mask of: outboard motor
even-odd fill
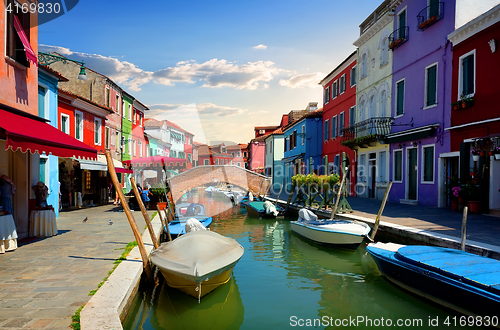
[[[193,231],[207,230],[207,228],[203,226],[203,224],[198,220],[194,218],[190,218],[186,221],[185,228],[185,232],[187,233]]]
[[[299,221],[314,221],[318,219],[317,215],[315,214],[311,211],[307,209],[303,208],[299,210]]]

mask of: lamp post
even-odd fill
[[[42,52],[38,52],[38,61],[40,65],[49,65],[56,62],[60,61],[64,63],[65,65],[69,60],[69,62],[73,62],[81,65],[80,70],[78,77],[79,80],[87,80],[86,72],[85,71],[84,62],[73,60],[70,59],[62,56]]]

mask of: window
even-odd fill
[[[302,145],[306,144],[305,143],[305,125],[302,125],[302,130],[301,134],[302,133],[301,137]]]
[[[379,110],[380,116],[382,117],[386,116],[387,100],[387,94],[385,89],[383,90],[382,90],[380,95]]]
[[[422,151],[423,161],[423,165],[422,182],[427,183],[434,183],[434,146],[432,145],[430,146],[423,146]]]
[[[473,96],[475,92],[475,50],[461,56],[459,59],[459,88],[458,95],[461,99],[463,97]]]
[[[349,109],[349,126],[353,126],[355,122],[355,106]]]
[[[116,112],[121,115],[120,108],[119,95],[116,95],[115,98],[115,104]]]
[[[63,133],[70,134],[69,120],[69,116],[65,114],[61,114],[61,130]]]
[[[97,118],[95,118],[94,121],[94,132],[95,136],[94,137],[94,141],[95,145],[101,145],[101,119]]]
[[[108,149],[110,148],[110,129],[109,127],[105,127],[105,148]]]
[[[105,103],[106,107],[110,108],[110,91],[109,87],[106,87],[105,92]]]
[[[233,152],[231,152],[232,157],[236,156],[235,155],[235,153]]]
[[[406,33],[406,25],[407,27],[406,18],[406,9],[403,9],[398,15],[398,38],[396,39],[404,38],[402,39],[406,39],[407,38]]]
[[[337,116],[333,116],[335,117],[332,117],[331,126],[331,137],[332,139],[336,137],[337,137]]]
[[[132,108],[131,104],[128,104],[128,110],[127,115],[129,120],[132,121]]]
[[[329,120],[325,120],[324,125],[324,141],[327,141],[329,137]]]
[[[123,118],[126,118],[127,117],[126,113],[125,102],[122,98],[122,104],[121,108],[122,110],[122,114]]]
[[[343,135],[343,131],[345,124],[345,116],[344,112],[343,112],[339,114],[339,128],[338,126],[339,134],[337,135],[341,136]]]
[[[135,110],[133,110],[133,123],[134,125],[137,123],[136,116],[137,118],[137,114]]]
[[[377,112],[376,114],[377,108],[377,101],[375,95],[373,95],[370,97],[369,108],[369,118],[373,118],[377,117]]]
[[[356,67],[355,65],[352,69],[351,67],[350,74],[350,87],[352,87],[356,85]]]
[[[405,90],[404,92],[405,86],[405,81],[404,79],[399,81],[396,84],[396,116],[400,116],[404,114],[404,96]]]
[[[426,68],[425,82],[426,86],[425,91],[425,107],[429,107],[433,106],[437,104],[437,63],[434,64]]]
[[[138,141],[139,157],[141,158],[143,157],[143,153],[142,142],[140,141]]]
[[[189,154],[187,156],[188,161],[191,162],[192,162],[192,156],[193,155]]]
[[[40,86],[38,86],[38,116],[42,118],[46,118],[45,113],[45,102],[46,90],[44,87]]]
[[[238,167],[241,167],[241,163],[239,161],[237,164]]]
[[[439,16],[440,9],[439,2],[441,0],[428,0],[428,6],[429,4],[428,11],[428,15],[427,17]]]
[[[330,91],[330,87],[327,87],[324,92],[324,104],[327,104],[329,102],[330,98],[329,91]]]
[[[83,113],[79,111],[75,111],[75,138],[81,141],[83,141]]]
[[[332,84],[332,100],[336,98],[338,95],[338,80],[336,81]]]
[[[246,158],[247,156],[247,151],[244,151],[243,153],[243,157]]]
[[[346,74],[343,74],[340,79],[339,82],[339,94],[343,94],[345,92],[346,88]]]
[[[381,182],[387,182],[386,174],[387,162],[386,155],[386,151],[381,151],[379,154],[379,165],[377,168],[378,172],[379,171],[378,175],[379,179],[378,181]]]
[[[216,159],[216,165],[219,165],[219,159]]]
[[[334,160],[334,168],[333,173],[336,174],[340,174],[340,155],[336,154],[338,155],[335,155]]]
[[[132,152],[133,156],[136,156],[136,141],[134,140],[132,140]]]
[[[209,165],[209,160],[207,159],[204,160],[204,165]]]
[[[48,158],[44,156],[45,157],[40,156],[39,173],[39,181],[46,182],[47,176],[47,162]]]
[[[132,155],[132,142],[131,144],[132,140],[129,138],[128,137],[127,145],[128,151],[128,155]],[[135,144],[134,145],[135,147]]]
[[[402,161],[402,154],[403,154],[402,150],[395,150],[393,154],[394,159],[393,160],[393,170],[394,176],[393,181],[396,182],[402,182],[402,168],[403,170]]]
[[[363,53],[361,59],[361,78],[363,78],[367,76],[367,54],[365,53]]]
[[[17,1],[11,0],[6,0],[6,6],[10,6],[12,10],[8,12],[7,7],[5,12],[7,21],[6,28],[6,55],[20,64],[28,68],[29,64],[27,59],[23,44],[14,26],[15,17],[17,17],[26,36],[29,43],[30,39],[30,13],[22,13],[21,7]]]
[[[387,36],[384,36],[381,42],[380,47],[380,66],[383,66],[387,64],[388,63],[389,51],[389,40]]]
[[[237,151],[237,157],[241,157],[241,152],[239,151]]]

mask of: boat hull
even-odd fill
[[[231,275],[234,267],[218,275],[216,275],[211,278],[205,280],[200,283],[196,283],[185,278],[174,274],[165,269],[161,269],[162,274],[170,287],[177,289],[195,298],[200,298],[214,290],[218,287],[226,283],[231,279]]]
[[[171,222],[168,224],[170,233],[170,235],[174,238],[182,234],[186,234],[185,227],[186,221],[190,218],[181,218],[179,221],[175,220]],[[206,228],[208,228],[213,221],[213,217],[197,217],[195,216],[191,218],[194,218],[201,222],[202,225]],[[164,231],[166,234],[167,230],[165,227]]]
[[[370,230],[369,226],[364,224],[352,223],[345,221],[332,221],[331,223],[328,221],[292,221],[290,223],[292,231],[301,236],[320,244],[328,245],[348,249],[356,249],[363,241]],[[355,226],[351,232],[346,232],[351,226]],[[338,222],[337,226],[334,225]]]
[[[381,273],[389,280],[402,288],[429,300],[466,315],[477,316],[497,316],[500,309],[500,296],[496,294],[480,288],[476,286],[467,284],[464,279],[454,278],[453,273],[440,273],[418,265],[406,262],[397,257],[396,252],[378,248],[370,244],[366,249],[373,257]]]
[[[276,215],[272,214],[267,214],[264,208],[260,207],[264,202],[255,201],[253,202],[248,202],[244,204],[244,206],[246,210],[249,215],[254,217],[271,218],[276,218]],[[276,208],[279,213],[278,215],[282,215],[284,213],[284,209],[279,206],[276,206]],[[259,206],[259,208],[256,208],[255,205]]]

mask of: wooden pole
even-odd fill
[[[143,266],[148,278],[152,280],[153,276],[152,270],[148,261],[148,256],[140,233],[134,218],[130,210],[127,202],[124,195],[117,177],[114,165],[110,154],[107,150],[105,154],[106,157],[108,168],[112,182],[118,195],[127,218],[134,234],[134,236],[138,244],[139,249],[143,263]]]
[[[284,184],[282,183],[280,190],[275,202],[275,205],[277,205],[278,201],[283,189]]]
[[[341,195],[343,189],[343,185],[348,172],[347,168],[342,178],[341,183],[338,190],[337,195],[336,202],[334,208],[333,208],[331,213],[330,220],[333,220],[336,212]]]
[[[392,186],[392,181],[390,181],[386,190],[382,203],[381,208],[380,208],[375,221],[374,227],[371,234],[370,238],[373,242],[379,226],[380,220],[381,215],[385,207],[387,199],[388,199],[389,192]]]
[[[461,248],[464,252],[465,251],[466,241],[466,226],[467,218],[468,208],[466,205],[463,210],[462,227],[461,247]]]
[[[148,214],[146,209],[145,208],[141,197],[138,191],[135,180],[132,176],[130,179],[134,193],[140,208],[145,221],[147,225],[148,230],[150,234],[154,248],[157,249],[159,246],[158,241],[151,223],[151,221]]]
[[[165,219],[163,217],[161,213],[161,211],[158,205],[156,205],[158,216],[159,214],[160,220],[161,222],[163,227],[165,227],[166,223],[165,224]]]
[[[289,205],[291,201],[293,195],[295,191],[296,186],[293,183],[292,185],[292,189],[288,197],[286,206],[286,210],[288,211]]]
[[[161,213],[161,211],[158,205],[157,206],[157,211],[160,217],[160,218],[164,224],[164,226],[167,232],[167,235],[168,241],[172,241],[172,240],[168,225],[168,216],[166,220],[166,225]]]

